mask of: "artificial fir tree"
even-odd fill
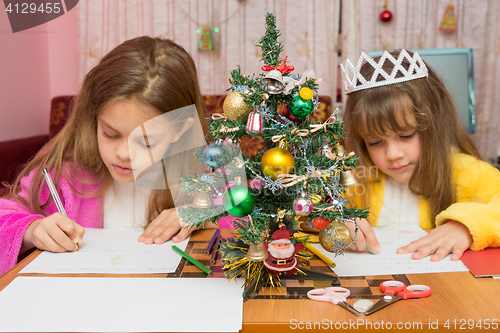
[[[231,71],[229,94],[224,103],[224,114],[214,114],[209,120],[209,141],[216,141],[205,148],[200,147],[195,154],[197,160],[211,168],[211,172],[192,176],[182,179],[184,189],[198,198],[201,194],[205,199],[179,209],[180,219],[191,225],[200,226],[207,221],[215,222],[223,216],[234,216],[235,238],[222,243],[221,248],[225,274],[229,278],[242,277],[246,279],[245,295],[267,284],[279,286],[281,274],[304,274],[295,263],[294,258],[286,264],[269,260],[265,248],[268,244],[286,245],[290,234],[294,233],[297,225],[294,221],[299,217],[305,220],[307,226],[320,228],[320,242],[329,251],[340,255],[351,243],[351,236],[345,223],[355,223],[355,218],[368,216],[365,210],[346,207],[345,187],[351,185],[354,178],[351,169],[356,166],[357,158],[353,153],[346,154],[338,141],[344,137],[343,125],[333,114],[323,123],[315,121],[310,115],[319,105],[317,93],[319,81],[310,70],[302,75],[290,74],[294,69],[281,54],[283,47],[273,14],[266,15],[266,32],[257,45],[262,48],[263,74],[244,75],[239,68]],[[240,153],[237,140],[246,135],[258,136],[265,141],[268,150],[258,153],[253,159]],[[308,238],[291,236],[292,244],[296,251],[308,242]],[[213,197],[223,198],[221,205],[213,205]],[[278,114],[279,105],[284,109]]]
[[[455,16],[454,7],[451,0],[450,1],[450,2],[447,6],[444,14],[440,24],[439,29],[441,31],[456,31],[456,20]]]

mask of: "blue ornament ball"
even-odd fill
[[[202,156],[204,163],[208,166],[212,168],[217,168],[225,163],[224,159],[225,155],[224,153],[225,151],[223,147],[217,144],[209,144],[204,150]]]
[[[300,119],[304,119],[308,117],[313,112],[314,108],[313,103],[309,100],[305,100],[300,97],[301,96],[297,96],[295,97],[294,97],[289,105],[290,113],[296,118]]]

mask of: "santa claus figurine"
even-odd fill
[[[265,243],[265,247],[268,255],[268,258],[263,262],[273,275],[277,275],[282,272],[289,274],[295,274],[297,271],[295,267],[297,263],[296,253],[300,252],[305,246],[301,244],[294,244],[289,240],[293,233],[291,230],[287,230],[285,226],[281,226],[278,230],[273,233],[269,242]]]

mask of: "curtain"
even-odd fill
[[[473,138],[483,158],[492,164],[500,154],[500,138],[499,116],[500,94],[496,93],[500,88],[500,1],[492,0],[452,0],[455,11],[457,31],[445,32],[438,30],[446,8],[450,0],[343,0],[342,5],[342,35],[341,39],[342,61],[348,58],[356,64],[362,50],[367,51],[404,48],[409,49],[472,48],[473,52],[476,105],[476,130]],[[382,23],[379,17],[386,3],[394,18],[389,23]]]
[[[282,35],[279,40],[283,41],[284,48],[281,57],[288,56],[288,64],[295,67],[294,73],[300,74],[309,69],[313,69],[317,77],[323,79],[319,91],[320,95],[337,96],[337,61],[340,8],[340,0],[289,1],[284,0],[111,0],[88,0],[79,2],[79,77],[81,82],[86,73],[98,62],[101,57],[125,40],[141,35],[162,36],[173,40],[184,47],[191,55],[196,63],[202,95],[225,95],[228,88],[230,71],[241,65],[242,73],[249,75],[262,73],[261,50],[255,45],[265,32],[265,20],[266,12],[272,12],[277,17],[277,27]],[[214,51],[198,51],[201,33],[205,24],[210,27],[214,47]]]

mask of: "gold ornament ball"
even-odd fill
[[[253,107],[245,103],[244,98],[238,91],[234,91],[227,96],[224,101],[223,105],[223,109],[224,113],[228,118],[229,120],[234,121],[238,120],[242,121],[246,121],[251,111],[252,113]]]
[[[292,174],[294,170],[295,162],[293,157],[288,150],[279,147],[275,147],[267,151],[263,156],[261,162],[261,170],[265,176],[270,176],[272,180],[276,180],[279,174]]]
[[[307,100],[311,99],[313,96],[313,92],[310,88],[306,87],[302,87],[299,92],[299,94],[302,99]]]
[[[348,246],[351,242],[351,235],[350,231],[347,226],[343,223],[333,220],[335,221],[331,221],[327,228],[324,229],[319,232],[319,241],[323,248],[327,251],[335,253],[336,247],[334,242],[338,242],[343,241]]]

